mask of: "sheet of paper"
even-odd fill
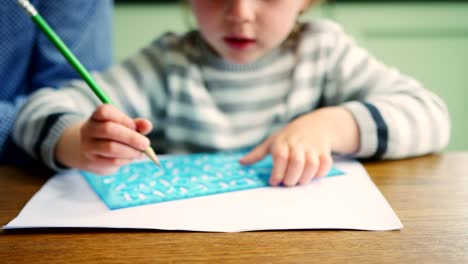
[[[31,199],[16,218],[3,228],[8,229],[56,227],[138,228],[145,229],[233,232],[256,230],[328,229],[385,230],[394,230],[404,227],[390,206],[371,180],[359,162],[338,160],[334,165],[347,174],[343,176],[324,178],[303,186],[290,188],[280,187],[269,187],[214,195],[114,210],[110,210],[98,197],[78,171],[71,171],[52,177]]]

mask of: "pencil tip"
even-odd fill
[[[144,150],[144,153],[160,168],[161,168],[161,166],[156,154],[154,150],[150,147],[148,147],[148,148]]]

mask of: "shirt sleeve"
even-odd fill
[[[112,46],[111,42],[112,30],[112,17],[113,5],[111,0],[101,0],[97,1],[81,0],[66,0],[64,1],[41,1],[37,7],[38,11],[56,32],[63,41],[86,68],[91,71],[98,70],[103,70],[111,65],[112,59]],[[38,33],[35,45],[31,85],[33,87],[52,87],[56,88],[64,84],[65,81],[80,77],[47,37],[43,33]]]
[[[0,119],[0,160],[2,160],[6,154],[6,148],[5,150],[6,143],[9,138],[15,119],[17,113],[24,101],[24,97],[19,97],[15,102],[3,101],[0,102],[0,113],[2,113],[2,117]]]
[[[332,47],[328,61],[326,105],[341,105],[352,113],[360,129],[360,148],[356,156],[364,158],[384,158],[393,159],[425,154],[443,149],[448,143],[450,135],[450,120],[447,108],[441,99],[423,87],[421,83],[412,78],[401,74],[398,70],[388,67],[374,58],[366,51],[358,46],[340,29],[336,29],[334,34]]]

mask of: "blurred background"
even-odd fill
[[[468,0],[453,1],[383,0],[366,1],[350,0],[329,0],[324,4],[306,13],[302,19],[309,19],[315,17],[323,17],[337,21],[362,46],[387,65],[397,67],[402,72],[418,79],[430,90],[442,97],[448,105],[452,120],[452,136],[447,151],[468,150],[468,104],[464,102],[468,99]],[[114,58],[119,61],[131,55],[166,31],[184,32],[189,29],[194,23],[186,7],[178,0],[115,0],[114,29]]]

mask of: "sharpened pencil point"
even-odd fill
[[[144,150],[144,152],[148,157],[149,158],[159,167],[161,168],[160,162],[159,161],[154,150],[150,147],[148,147],[148,148]]]

